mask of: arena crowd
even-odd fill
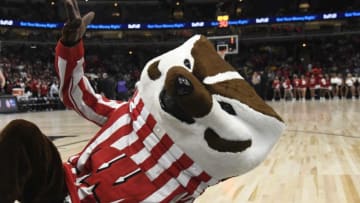
[[[224,58],[235,67],[253,86],[260,96],[267,100],[303,101],[308,100],[343,99],[358,99],[360,94],[360,45],[360,36],[351,36],[309,40],[305,42],[270,43],[252,44],[240,44],[240,52],[236,55],[228,55]],[[20,99],[37,98],[37,101],[52,98],[58,99],[58,82],[55,76],[53,65],[54,55],[54,44],[38,45],[2,46],[0,61],[0,68],[6,80],[5,85],[1,89],[1,94],[19,94],[13,90],[23,89]],[[97,46],[87,48],[85,72],[96,91],[112,99],[126,100],[131,95],[136,83],[139,79],[142,68],[148,59],[166,50],[157,49],[155,53],[151,53],[147,50],[136,49],[136,53],[128,52],[128,49],[121,51]]]

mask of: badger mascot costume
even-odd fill
[[[62,36],[56,47],[55,67],[60,81],[61,98],[65,105],[101,127],[99,131],[79,154],[69,158],[68,162],[63,164],[56,148],[39,129],[35,124],[24,120],[13,120],[0,133],[0,202],[9,203],[18,200],[25,203],[59,203],[63,202],[84,203],[99,202],[103,203],[172,202],[191,202],[208,187],[228,178],[242,174],[254,168],[265,158],[284,129],[284,123],[277,113],[262,100],[235,69],[218,55],[210,42],[203,36],[195,35],[179,47],[149,61],[143,70],[134,95],[128,102],[109,100],[94,92],[84,74],[84,50],[81,38],[95,14],[91,12],[81,18],[76,0],[66,0],[68,20],[63,29]]]

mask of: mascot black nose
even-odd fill
[[[194,89],[192,84],[188,79],[183,76],[178,76],[176,80],[176,85],[175,83],[176,91],[177,95],[181,96],[188,95],[192,93]]]

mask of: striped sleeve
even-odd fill
[[[82,39],[79,43],[72,47],[66,47],[59,41],[56,47],[55,70],[59,78],[60,84],[59,95],[65,106],[74,110],[83,117],[101,126],[105,123],[115,110],[124,104],[126,102],[120,102],[108,99],[99,94],[95,93],[88,80],[84,75],[84,49]]]

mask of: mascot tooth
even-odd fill
[[[278,114],[262,100],[235,69],[218,55],[210,42],[204,36],[196,35],[189,39],[182,45],[149,61],[144,67],[134,95],[129,101],[113,101],[95,93],[84,74],[84,52],[83,41],[72,32],[83,32],[91,17],[91,12],[80,21],[74,14],[65,26],[62,39],[58,43],[56,49],[55,68],[60,80],[60,95],[64,104],[75,111],[81,116],[101,127],[83,150],[63,164],[56,148],[40,130],[37,126],[28,121],[22,120],[14,120],[2,130],[0,136],[0,202],[12,202],[16,200],[35,203],[46,202],[59,203],[63,201],[76,203],[101,202],[155,202],[191,202],[208,187],[228,178],[240,175],[254,168],[264,159],[278,139],[285,127],[284,123]],[[69,12],[79,12],[75,1],[67,0]]]

